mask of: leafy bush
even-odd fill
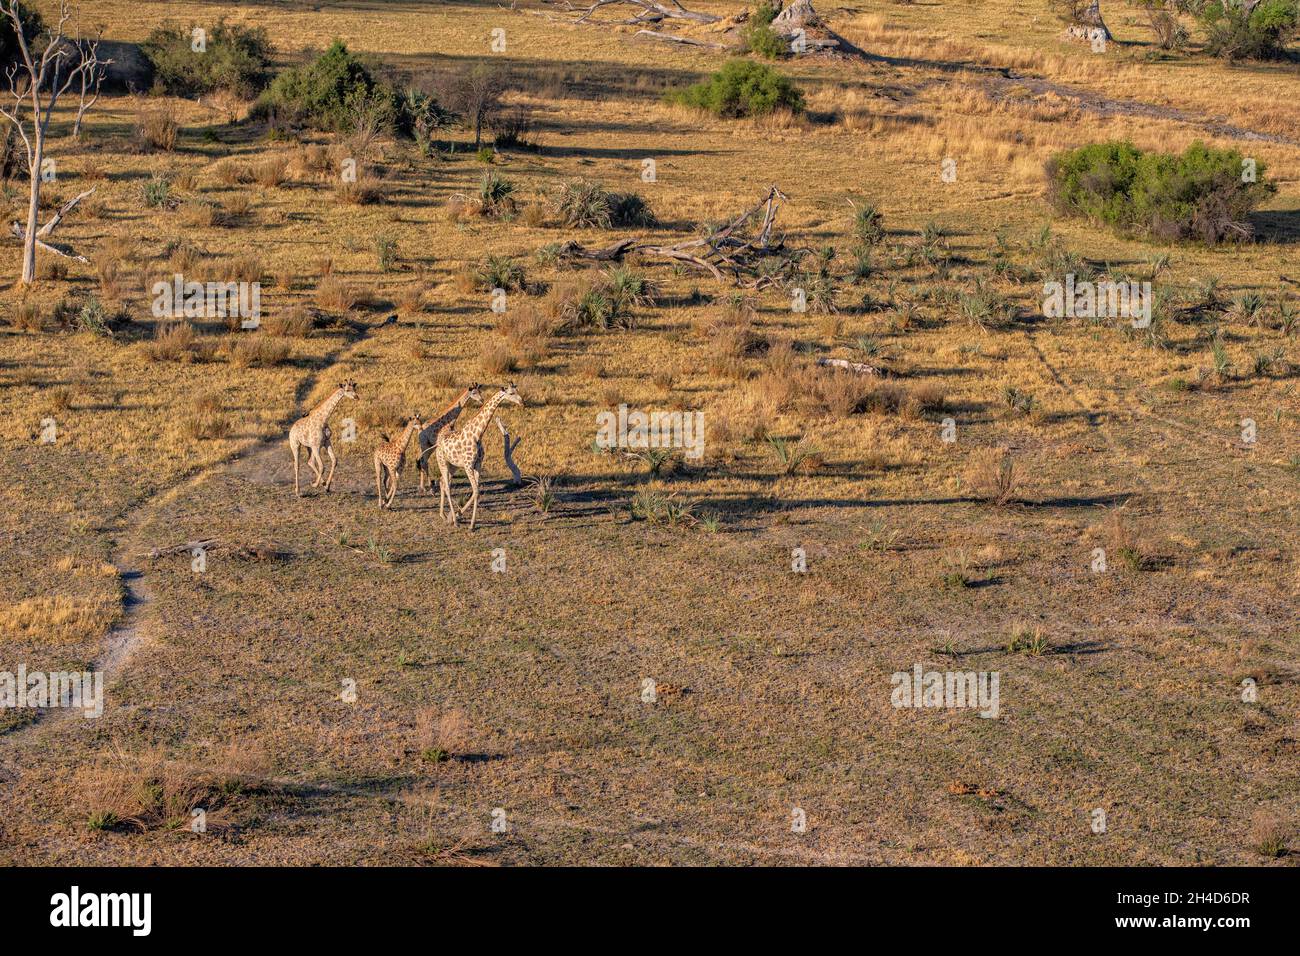
[[[765,65],[746,60],[731,60],[707,80],[693,85],[682,91],[667,94],[669,101],[710,112],[719,116],[732,118],[767,114],[782,108],[798,113],[804,109],[804,95],[787,77]]]
[[[767,59],[776,59],[785,55],[790,51],[786,41],[769,27],[778,11],[765,0],[754,11],[742,33],[742,38],[745,50],[759,55]]]
[[[398,118],[398,98],[388,85],[376,80],[361,59],[349,51],[342,40],[336,40],[328,49],[309,64],[289,70],[276,77],[259,101],[257,111],[262,116],[274,114],[320,129],[337,131],[352,128],[360,118],[372,119],[380,128],[395,128]]]
[[[192,47],[193,38],[190,29],[170,22],[155,28],[140,47],[154,65],[156,80],[167,94],[191,98],[218,90],[229,90],[245,97],[255,96],[267,83],[272,49],[265,30],[227,23],[222,19],[207,33],[204,52],[196,52]]]
[[[1179,18],[1179,13],[1185,9],[1185,0],[1141,0],[1141,5],[1149,26],[1153,33],[1158,47],[1163,50],[1180,50],[1186,47],[1189,37],[1188,31]]]
[[[1255,163],[1253,181],[1244,181],[1248,167],[1238,151],[1213,149],[1196,141],[1181,155],[1143,152],[1123,141],[1093,144],[1055,155],[1047,164],[1048,199],[1060,214],[1085,216],[1095,222],[1105,223],[1121,231],[1167,240],[1199,239],[1211,244],[1230,239],[1244,239],[1251,234],[1246,215],[1277,188],[1263,181],[1264,164]]]
[[[0,67],[7,67],[21,61],[21,53],[12,21],[5,15],[0,20]],[[38,11],[34,9],[30,2],[20,2],[17,8],[20,21],[23,27],[24,36],[28,38],[29,44],[45,30],[44,23]]]
[[[1237,0],[1213,0],[1200,8],[1199,15],[1207,35],[1207,51],[1213,55],[1231,60],[1242,59],[1268,59],[1281,57],[1286,46],[1300,31],[1300,0],[1262,0],[1250,9]]]

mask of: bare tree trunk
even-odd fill
[[[43,160],[44,138],[43,131],[37,123],[35,134],[30,166],[30,189],[26,231],[24,241],[21,282],[25,285],[30,284],[36,280],[36,256],[41,176],[41,169]]]

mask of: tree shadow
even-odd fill
[[[1300,210],[1266,210],[1249,213],[1248,221],[1259,241],[1282,244],[1294,244],[1300,241]]]

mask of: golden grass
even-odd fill
[[[120,610],[116,603],[105,600],[73,598],[61,595],[33,597],[4,607],[0,611],[0,632],[12,639],[27,641],[40,645],[82,644],[102,637],[117,618]]]
[[[226,131],[202,153],[134,153],[125,142],[136,104],[108,96],[88,132],[94,161],[68,150],[69,168],[102,168],[103,221],[69,220],[60,233],[93,261],[30,292],[47,316],[61,297],[95,291],[105,261],[108,289],[144,317],[137,266],[168,254],[168,270],[288,277],[265,292],[263,330],[229,339],[203,326],[193,346],[229,361],[159,362],[157,338],[40,332],[5,337],[4,389],[16,414],[0,417],[5,463],[25,480],[5,484],[3,529],[31,544],[4,583],[109,615],[117,606],[94,562],[199,535],[283,537],[298,555],[275,570],[218,559],[201,579],[182,557],[148,566],[152,639],[129,667],[134,699],[173,706],[166,744],[202,761],[210,736],[254,737],[305,781],[411,778],[399,800],[442,789],[435,824],[412,836],[366,821],[393,791],[332,796],[331,813],[266,814],[241,836],[248,859],[386,860],[396,845],[481,824],[483,805],[549,821],[564,807],[581,839],[536,838],[528,851],[544,861],[741,861],[736,842],[779,846],[791,775],[817,807],[826,846],[898,862],[1190,862],[1187,846],[1229,862],[1260,862],[1241,811],[1254,786],[1289,787],[1280,725],[1247,735],[1223,700],[1238,671],[1277,665],[1294,643],[1267,631],[1300,583],[1289,558],[1290,491],[1241,498],[1243,468],[1269,489],[1299,452],[1285,378],[1246,375],[1253,353],[1296,346],[1274,328],[1228,323],[1225,347],[1237,368],[1216,392],[1172,389],[1210,364],[1198,322],[1170,322],[1171,347],[1153,346],[1108,324],[1024,322],[983,331],[964,322],[953,302],[980,277],[1032,316],[1036,282],[989,275],[994,232],[1008,234],[1017,266],[1050,214],[1041,200],[1041,164],[1053,150],[1113,135],[1172,149],[1206,133],[1189,123],[1093,114],[1054,94],[993,96],[977,74],[882,64],[851,72],[825,60],[781,63],[809,92],[814,118],[731,124],[659,105],[666,70],[694,76],[719,62],[704,52],[658,48],[598,29],[563,31],[539,18],[502,11],[517,47],[547,52],[525,99],[548,112],[542,153],[498,158],[525,198],[578,175],[644,194],[667,224],[646,234],[670,239],[733,216],[775,181],[791,195],[778,223],[791,244],[848,247],[852,198],[879,204],[887,233],[872,258],[879,275],[843,288],[838,317],[794,313],[778,289],[733,304],[710,277],[639,263],[664,292],[636,331],[565,328],[591,277],[530,259],[539,246],[572,238],[597,247],[622,233],[549,228],[544,206],[524,204],[513,221],[445,217],[447,195],[472,193],[483,169],[463,154],[430,160],[401,142],[314,142],[291,151]],[[842,15],[836,27],[879,53],[984,62],[1275,130],[1289,117],[1275,72],[1094,60],[1055,39],[1046,18],[1024,30],[1000,0],[936,24],[932,7],[871,1],[860,33]],[[524,408],[504,408],[526,474],[571,473],[548,512],[506,486],[495,427],[486,440],[485,497],[474,539],[442,527],[406,493],[379,524],[366,485],[374,441],[412,411],[440,409],[489,366],[509,375],[495,351],[529,369]],[[988,666],[1013,669],[1022,720],[1001,725],[994,758],[980,722],[945,716],[941,734],[872,696],[875,676],[930,658],[949,630],[958,648],[1001,647],[1018,619],[1056,648],[1075,638],[1100,644],[1096,654],[989,652]],[[596,412],[620,404],[704,409],[707,455],[650,488],[722,516],[716,535],[689,521],[651,527],[627,517],[647,465],[589,453]],[[409,9],[339,5],[306,16],[270,9],[259,15],[282,50],[345,36],[355,49],[383,54],[470,56],[481,48],[482,11],[456,7],[436,39],[409,29]],[[282,427],[347,377],[358,378],[357,442],[334,441],[340,465],[332,498],[291,499]],[[132,831],[125,853],[174,860],[162,832],[184,822],[195,788],[179,779],[154,800],[163,772],[109,769],[102,800],[73,804],[77,827],[107,810]],[[1182,288],[1216,273],[1233,294],[1278,288],[1280,243],[1221,250],[1176,247],[1162,280]],[[138,179],[189,165],[222,214],[257,215],[228,229],[195,210],[141,210]],[[466,268],[490,255],[518,256],[546,295],[512,294],[510,312],[494,317]],[[1081,256],[1138,270],[1162,247],[1059,221],[1055,233]],[[360,145],[385,172],[386,206],[336,202],[339,158]],[[982,464],[978,450],[1006,445],[1024,482],[999,509],[976,500]],[[41,758],[15,786],[33,806],[89,756],[77,748]],[[978,763],[993,777],[956,796],[1007,793],[1039,811],[978,814],[946,789]],[[876,382],[809,366],[819,353],[863,360],[864,338],[884,348],[892,375]],[[1103,843],[1078,832],[1071,813],[1102,793],[1132,809]],[[1093,545],[1139,553],[1144,587],[1086,573]],[[1150,738],[1189,739],[1207,732],[1250,760],[1149,753]],[[902,264],[930,219],[950,228],[947,267]],[[609,607],[631,579],[657,582],[639,601],[653,632],[632,634]],[[673,823],[690,846],[622,832],[630,803]],[[1295,209],[1296,149],[1251,143],[1284,179],[1275,210]],[[768,440],[806,436],[821,460],[785,473]],[[5,820],[33,846],[57,846],[69,831],[42,819]],[[148,32],[136,5],[104,0],[104,12],[129,40]],[[373,237],[386,231],[400,242],[406,271],[377,272]],[[106,728],[150,752],[158,729],[108,713]],[[636,681],[649,673],[691,691],[643,708]],[[247,697],[216,694],[212,659],[250,676]],[[1267,438],[1250,452],[1219,450],[1248,413]],[[977,587],[937,587],[943,556],[958,551]],[[225,121],[210,104],[173,103],[186,131]],[[430,572],[473,611],[454,614],[423,600]],[[319,656],[284,643],[284,620],[311,620]],[[607,69],[626,79],[590,101],[566,75],[601,77]],[[54,448],[32,438],[49,406],[70,419]],[[1033,392],[1041,414],[1003,414],[1004,385]],[[652,189],[620,155],[668,156]],[[518,574],[487,578],[487,549],[501,539]],[[362,677],[358,707],[334,701],[340,673]],[[259,163],[286,157],[281,187],[254,182]],[[1149,712],[1114,694],[1116,676],[1150,695]],[[1107,746],[1079,743],[1079,699]],[[306,335],[314,306],[350,319]],[[789,574],[787,554],[806,545],[813,574]],[[71,539],[91,557],[56,573]],[[1272,706],[1294,709],[1293,686],[1278,682]],[[320,603],[321,591],[348,595],[346,615]],[[1134,502],[1117,531],[1106,516],[1124,497]],[[1193,635],[1171,624],[1170,606],[1199,623]],[[942,182],[938,163],[958,159],[958,182]],[[957,419],[957,442],[939,439],[942,417]],[[38,646],[49,628],[11,632]],[[845,797],[893,789],[888,802]],[[538,624],[521,636],[517,608]],[[854,832],[832,822],[870,819]]]

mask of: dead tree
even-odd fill
[[[1100,12],[1100,0],[1056,0],[1056,5],[1067,22],[1066,37],[1073,39],[1093,41],[1099,38],[1109,41],[1113,38]]]
[[[57,224],[88,192],[74,199],[44,227],[39,227],[38,218],[46,139],[50,121],[60,97],[69,90],[86,70],[94,71],[99,66],[92,52],[84,53],[76,65],[67,63],[79,45],[65,42],[65,27],[71,15],[68,0],[60,0],[57,25],[47,33],[45,47],[38,49],[25,34],[20,0],[5,0],[0,10],[12,23],[21,56],[19,61],[7,71],[13,104],[7,108],[0,105],[0,112],[18,131],[26,148],[30,185],[26,227],[18,223],[13,231],[23,241],[23,262],[20,282],[26,286],[36,279],[36,250],[38,246],[66,255],[71,255],[40,241],[40,237],[52,233]]]
[[[783,237],[775,239],[773,234],[780,203],[789,198],[774,184],[760,201],[727,224],[704,236],[669,245],[627,237],[601,249],[588,249],[572,239],[561,245],[557,252],[559,259],[621,262],[628,254],[635,253],[644,257],[664,259],[706,272],[716,279],[758,289],[777,284],[807,250],[786,250]],[[746,235],[745,228],[761,214],[762,218],[754,235]],[[773,269],[760,271],[760,264],[773,257],[779,258]]]
[[[628,4],[640,8],[641,12],[625,20],[613,22],[629,24],[659,23],[666,19],[686,20],[698,23],[707,24],[718,22],[722,18],[715,15],[687,10],[678,0],[669,0],[670,5],[651,0],[595,0],[575,22],[586,22],[593,13],[606,6]]]
[[[518,486],[523,484],[523,478],[520,470],[514,460],[514,452],[523,438],[517,436],[512,440],[510,433],[500,419],[496,418],[496,423],[503,437],[503,453],[505,462],[512,473],[513,484]]]
[[[94,107],[99,98],[102,84],[107,75],[108,67],[114,62],[112,59],[100,60],[98,54],[99,40],[86,43],[82,58],[89,56],[92,65],[90,69],[80,70],[80,94],[78,108],[72,132],[72,139],[79,139],[85,114]]]

